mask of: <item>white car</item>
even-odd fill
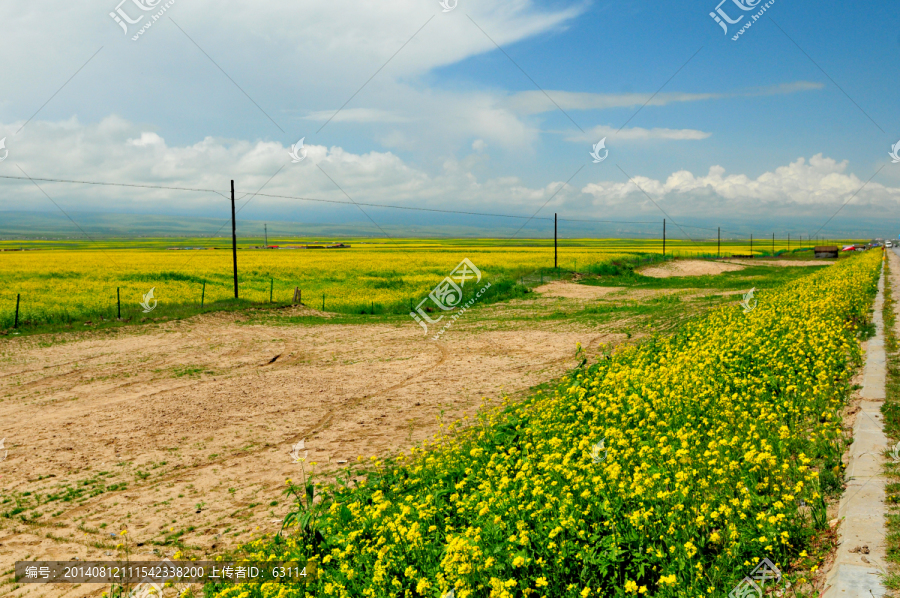
[[[885,243],[885,247],[888,248],[892,248],[893,246],[892,242],[890,241],[888,241]]]

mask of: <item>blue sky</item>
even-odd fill
[[[531,215],[535,213],[628,220],[672,218],[685,224],[721,225],[731,229],[812,232],[862,187],[826,231],[893,235],[900,192],[900,166],[887,155],[900,136],[896,91],[900,11],[886,4],[823,6],[814,2],[777,0],[736,42],[730,36],[766,2],[744,12],[729,0],[721,8],[732,17],[746,16],[725,35],[709,15],[718,2],[507,2],[462,0],[446,14],[436,1],[387,0],[369,5],[342,0],[280,4],[176,0],[136,42],[111,19],[119,0],[100,0],[80,5],[52,0],[40,5],[0,6],[0,33],[6,41],[0,80],[0,132],[11,155],[0,163],[0,175],[224,189],[233,177],[242,191],[347,201],[347,194],[356,201]],[[68,210],[207,215],[221,207],[220,196],[53,184],[44,190]],[[245,217],[333,222],[367,221],[360,210],[256,196],[244,211]],[[1,210],[56,210],[31,182],[4,180]],[[122,11],[145,22],[166,0],[125,0]],[[605,136],[610,157],[595,165],[589,155],[591,145]],[[293,165],[287,151],[303,136],[308,158]],[[378,209],[379,224],[402,224],[408,216]],[[352,96],[336,118],[316,132]],[[34,120],[20,127],[47,101]]]

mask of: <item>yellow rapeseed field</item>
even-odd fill
[[[124,318],[143,317],[141,301],[152,288],[157,305],[153,316],[164,317],[167,309],[210,305],[233,298],[232,255],[224,240],[194,239],[179,242],[163,239],[140,240],[0,242],[0,307],[0,329],[12,324],[17,294],[20,298],[20,323],[62,323],[117,316],[117,288]],[[402,241],[352,240],[348,249],[305,249],[251,250],[244,242],[238,251],[239,296],[248,302],[290,302],[295,286],[302,290],[304,303],[321,309],[324,295],[326,310],[342,312],[397,312],[420,300],[464,258],[469,258],[491,282],[518,280],[522,276],[554,267],[552,240],[519,240],[512,247],[509,240],[484,240]],[[590,266],[633,255],[662,255],[661,240],[591,239],[562,241],[557,258],[561,269],[587,271]],[[681,257],[715,256],[719,248],[715,241],[702,243],[669,239],[665,253]],[[750,254],[749,243],[726,240],[721,243],[721,255]],[[172,251],[163,249],[169,244],[214,247],[218,249]],[[772,243],[763,239],[755,243],[752,253],[771,252]],[[797,249],[798,243],[775,240],[774,251]],[[272,244],[295,245],[307,242],[272,239]]]
[[[17,294],[21,296],[20,321],[65,322],[100,316],[116,317],[117,288],[122,301],[123,317],[142,315],[141,300],[152,288],[157,305],[153,316],[165,316],[167,307],[209,304],[233,298],[232,252],[224,250],[174,251],[144,249],[0,251],[0,327],[11,325]],[[553,267],[553,247],[520,247],[462,246],[433,244],[357,244],[348,249],[284,250],[240,250],[238,254],[240,298],[254,302],[269,302],[270,294],[275,302],[290,302],[295,287],[301,288],[304,303],[320,309],[324,294],[326,310],[347,312],[376,307],[376,311],[396,311],[422,299],[465,258],[469,258],[488,280],[515,280],[538,269]],[[561,268],[584,267],[628,255],[623,252],[588,247],[560,249],[559,256]]]
[[[261,538],[248,547],[247,558],[301,560],[311,571],[306,587],[281,583],[224,585],[214,589],[217,598],[440,596],[509,598],[523,596],[574,597],[604,596],[725,597],[764,556],[772,560],[798,589],[818,564],[807,552],[814,530],[827,527],[825,495],[840,491],[842,439],[840,413],[861,354],[856,333],[873,299],[882,253],[871,251],[758,296],[758,306],[748,313],[734,304],[685,325],[678,333],[621,349],[609,359],[572,372],[556,390],[538,393],[527,401],[484,413],[472,423],[387,462],[374,462],[356,484],[314,487],[321,500],[311,501],[314,486],[299,469],[314,470],[315,464],[301,464],[288,489],[296,498],[296,511],[286,519],[288,537]]]

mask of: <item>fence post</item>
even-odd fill
[[[201,308],[203,308],[205,299],[205,281],[203,281],[202,291],[201,298]]]
[[[720,254],[721,252],[721,229],[722,228],[718,227],[717,238],[717,258],[722,256]]]
[[[121,288],[117,287],[117,319],[121,319],[121,312],[120,293],[120,289]]]
[[[753,255],[753,236],[751,233],[750,238],[750,256],[752,259]]]
[[[16,308],[15,313],[14,328],[18,328],[19,312],[20,298],[20,294],[17,293]]]
[[[325,295],[323,292],[322,301],[322,311],[326,310],[325,309]]]
[[[273,298],[274,278],[271,278],[270,281],[270,303],[272,302]]]

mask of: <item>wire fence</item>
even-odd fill
[[[52,240],[25,242],[1,241],[0,281],[7,282],[0,291],[0,329],[47,324],[95,324],[99,322],[179,318],[207,311],[299,303],[318,310],[352,314],[404,314],[463,257],[471,257],[483,266],[492,290],[479,301],[488,302],[521,295],[539,284],[575,274],[602,274],[624,257],[637,265],[671,257],[709,259],[732,256],[772,256],[828,241],[795,235],[742,238],[736,233],[699,225],[677,224],[677,228],[717,233],[715,238],[667,237],[666,220],[617,220],[509,214],[329,200],[318,198],[243,192],[240,198],[261,196],[330,203],[483,219],[507,219],[543,223],[544,238],[518,238],[418,240],[392,237],[377,223],[379,240],[373,239],[371,228],[344,226],[343,234],[331,236],[346,241],[353,236],[369,240],[321,245],[280,235],[265,224],[257,235],[242,226],[240,244],[215,236],[237,220],[225,220],[208,239],[190,239],[191,249],[216,247],[230,251],[164,251],[166,240],[140,241],[141,250],[134,250],[134,241],[111,240],[96,234],[92,235],[54,201],[54,203],[87,241],[82,244],[64,243],[75,252],[19,251],[60,246]],[[227,194],[213,189],[3,176],[6,180],[164,190],[170,192]],[[605,227],[636,226],[657,228],[657,239],[604,238]],[[277,244],[280,250],[266,249]]]

